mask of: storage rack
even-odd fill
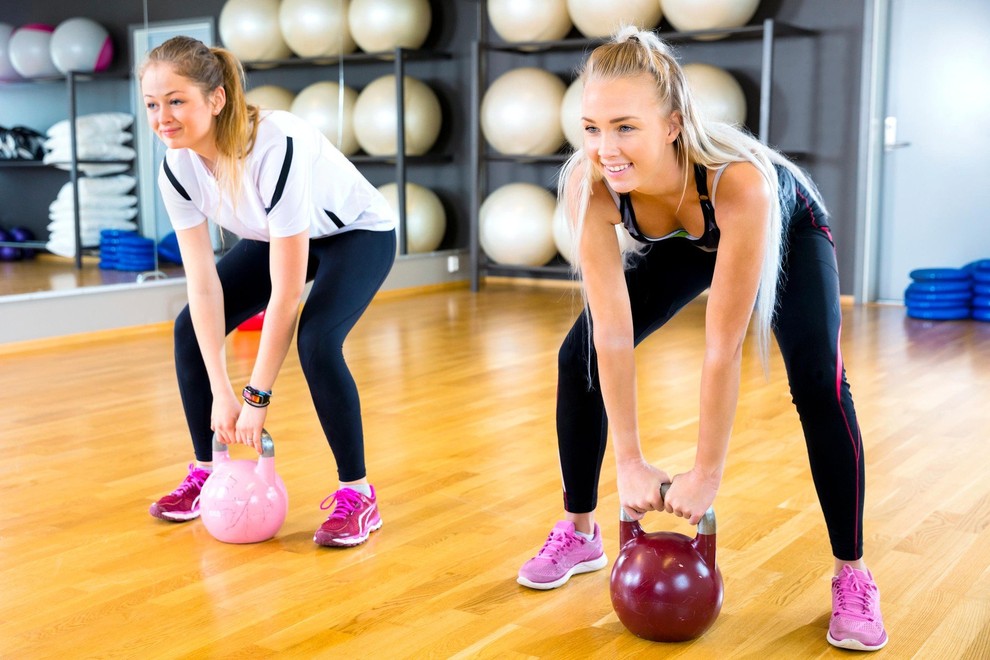
[[[488,148],[481,130],[481,105],[487,84],[487,69],[484,54],[489,51],[503,52],[524,57],[554,51],[584,51],[604,43],[604,39],[573,38],[551,41],[525,42],[490,42],[486,3],[481,0],[478,18],[478,39],[472,45],[471,62],[472,70],[471,109],[471,152],[472,174],[470,237],[471,290],[479,291],[482,276],[488,274],[518,277],[561,279],[570,277],[570,270],[565,266],[555,264],[533,267],[512,266],[491,262],[480,249],[480,206],[485,196],[487,172],[486,163],[492,161],[506,161],[522,163],[544,163],[561,165],[568,156],[568,150],[545,156],[517,156],[492,153]],[[758,129],[756,135],[762,143],[769,144],[775,39],[782,37],[815,35],[814,31],[787,24],[768,18],[760,24],[740,27],[678,32],[655,31],[666,42],[690,42],[702,38],[718,37],[730,41],[750,39],[762,39],[760,68]]]

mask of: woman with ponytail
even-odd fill
[[[157,182],[177,237],[187,280],[188,305],[178,316],[174,329],[176,366],[180,393],[196,459],[180,487],[151,506],[151,515],[171,522],[198,518],[200,490],[211,469],[213,433],[223,444],[249,444],[261,452],[261,433],[277,377],[298,323],[297,349],[316,411],[333,454],[338,473],[321,508],[334,508],[313,537],[318,545],[356,546],[381,526],[375,491],[367,479],[359,395],[342,353],[343,341],[384,281],[394,260],[396,246],[393,215],[386,200],[317,129],[287,112],[261,110],[246,103],[242,67],[231,53],[187,37],[174,37],[152,50],[138,72],[150,127],[167,147]],[[236,326],[265,310],[258,352],[249,381],[234,388],[226,371],[225,338]],[[240,239],[216,261],[207,218]],[[313,284],[300,316],[299,308],[307,281]]]
[[[518,582],[534,589],[553,589],[575,575],[607,566],[595,513],[599,478],[609,426],[613,440],[620,505],[636,520],[649,511],[665,511],[697,523],[714,501],[723,473],[739,392],[742,347],[751,319],[765,369],[770,333],[776,336],[803,428],[813,476],[825,518],[834,560],[829,643],[846,648],[875,651],[886,644],[878,591],[863,558],[864,449],[839,349],[840,313],[836,260],[825,207],[813,183],[801,170],[774,151],[733,126],[704,120],[695,106],[682,70],[666,43],[652,33],[626,28],[591,53],[582,69],[584,142],[562,168],[558,192],[570,222],[586,307],[559,350],[557,432],[564,491],[564,519],[556,524],[542,549],[519,570]],[[697,450],[693,468],[672,477],[646,461],[640,448],[633,348],[708,289]],[[622,254],[614,226],[622,224],[635,240],[637,247]],[[663,499],[659,486],[672,483]]]

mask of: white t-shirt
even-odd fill
[[[317,238],[355,229],[389,231],[395,227],[393,211],[384,197],[318,129],[296,116],[284,111],[263,112],[253,150],[246,160],[236,211],[227,194],[221,204],[218,183],[198,154],[189,149],[168,149],[159,174],[158,183],[173,229],[187,229],[205,222],[207,217],[240,237],[267,242],[273,237],[293,236],[307,229],[310,237]]]

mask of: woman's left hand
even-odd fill
[[[244,403],[236,423],[235,430],[236,440],[239,444],[243,444],[254,447],[258,453],[262,454],[261,434],[267,415],[267,407],[257,407]]]
[[[691,471],[674,476],[671,485],[664,498],[664,511],[689,520],[690,524],[695,525],[699,522],[713,502],[720,483],[720,478],[703,475],[700,471],[693,469]]]

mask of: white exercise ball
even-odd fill
[[[440,199],[432,190],[420,185],[407,182],[405,186],[406,218],[404,228],[407,254],[426,253],[434,251],[439,247],[444,237],[447,226],[446,212]],[[399,217],[398,184],[388,183],[378,188],[390,205],[397,219]]]
[[[689,87],[697,106],[706,118],[713,120],[741,126],[745,124],[746,116],[746,99],[742,87],[732,74],[722,68],[702,63],[689,63],[682,67]]]
[[[359,93],[354,108],[354,129],[358,143],[364,151],[373,156],[388,156],[397,154],[398,136],[398,112],[396,82],[396,75],[388,74],[373,81]],[[424,155],[435,144],[440,132],[442,120],[441,107],[436,95],[428,85],[410,76],[404,76],[404,111],[405,155]]]
[[[290,57],[291,51],[283,39],[279,26],[279,0],[227,0],[221,10],[219,20],[219,32],[223,45],[241,60],[249,62],[280,59]]]
[[[506,42],[527,42],[560,40],[569,33],[573,25],[567,9],[566,0],[488,0],[487,7],[489,19],[495,32]]]
[[[341,96],[341,86],[337,82],[321,81],[309,85],[298,93],[292,103],[290,111],[318,128],[343,154],[348,155],[356,153],[359,147],[353,124],[354,109],[358,96],[355,90],[345,85]],[[343,106],[343,121],[340,120],[341,102]]]
[[[352,0],[348,18],[348,22],[352,36],[359,47],[366,52],[380,52],[389,51],[399,47],[410,49],[419,48],[425,41],[430,31],[432,16],[429,0]]]
[[[20,77],[10,60],[9,55],[9,44],[10,38],[15,30],[14,26],[4,23],[0,23],[0,80],[14,80]]]
[[[659,0],[566,0],[570,16],[574,24],[582,34],[589,38],[608,37],[623,25],[634,25],[642,29],[653,29],[660,23],[662,16],[661,6]]]
[[[492,147],[503,154],[522,155],[543,155],[556,153],[565,139],[561,125],[560,110],[567,86],[558,76],[543,69],[532,67],[522,67],[506,71],[492,83],[484,95],[481,107],[481,125],[483,134]]]
[[[479,222],[480,244],[485,253],[495,262],[500,264],[526,266],[541,266],[550,261],[557,253],[552,227],[556,204],[555,196],[549,191],[532,183],[510,183],[499,188],[486,197],[479,211]]]
[[[279,24],[283,38],[292,52],[301,57],[316,57],[349,54],[355,50],[356,45],[351,35],[347,19],[350,0],[282,0],[279,10]]]
[[[66,20],[59,24],[51,35],[50,52],[54,64],[61,73],[105,71],[109,68],[114,54],[113,44],[109,34],[105,27],[89,18],[75,17]]]
[[[260,108],[270,110],[278,110],[291,111],[291,107],[295,96],[293,92],[283,87],[275,85],[263,85],[248,90],[245,95],[247,102]]]
[[[573,149],[577,150],[583,147],[584,131],[582,119],[582,101],[584,85],[581,79],[577,78],[568,86],[561,103],[560,116],[562,130],[566,139]]]
[[[747,24],[755,14],[760,0],[660,0],[663,13],[670,24],[678,31],[691,31],[741,27]],[[718,37],[706,37],[709,39]]]
[[[8,44],[8,55],[12,66],[19,75],[26,78],[33,78],[59,75],[59,71],[52,60],[50,48],[51,38],[55,28],[51,25],[45,24],[29,24],[16,29],[10,37]]]

